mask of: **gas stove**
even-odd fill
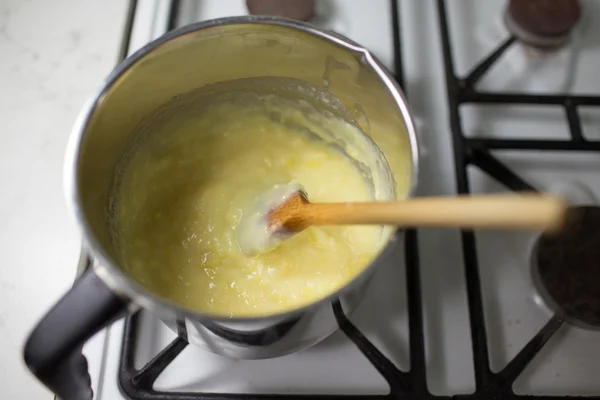
[[[542,256],[537,233],[527,233],[425,229],[407,231],[391,263],[377,272],[369,293],[351,317],[332,305],[341,329],[323,342],[303,352],[271,360],[230,360],[188,345],[149,313],[139,312],[101,332],[85,346],[96,399],[163,400],[300,398],[304,399],[387,398],[523,398],[529,394],[545,400],[576,396],[600,399],[600,330],[563,312],[570,305],[551,302],[548,281],[535,274]],[[563,39],[550,35],[551,48],[531,35],[535,29],[523,22],[523,15],[507,13],[507,1],[447,0],[317,0],[312,23],[345,35],[371,50],[395,76],[405,91],[416,120],[422,152],[418,195],[444,195],[535,190],[561,193],[575,206],[597,206],[600,190],[600,83],[595,69],[600,65],[600,26],[592,23],[600,17],[600,3],[582,1],[579,21]],[[121,53],[122,58],[169,30],[196,21],[248,13],[244,0],[167,1],[132,0]]]

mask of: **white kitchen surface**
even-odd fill
[[[51,398],[23,368],[20,355],[25,335],[44,311],[71,284],[79,255],[79,235],[67,212],[62,193],[62,158],[69,131],[80,107],[115,63],[127,2],[118,0],[85,2],[40,0],[26,2],[0,0],[0,133],[7,138],[0,147],[0,176],[3,186],[0,231],[0,297],[0,352],[0,399]],[[189,345],[157,381],[154,389],[171,390],[288,393],[387,393],[387,385],[340,332],[315,347],[300,353],[267,362],[227,360]],[[473,392],[474,378],[462,256],[458,232],[451,230],[419,230],[419,237],[428,387],[433,394],[444,395]],[[400,18],[407,95],[416,119],[421,147],[420,194],[453,194],[456,188],[438,19],[434,0],[403,1]],[[546,310],[535,303],[528,276],[531,235],[496,232],[476,232],[492,371],[499,371],[550,317]],[[600,13],[597,2],[585,1],[586,16],[576,31],[574,45],[552,54],[533,52],[516,43],[481,83],[482,88],[492,90],[599,92],[595,71],[599,52],[592,51],[599,28],[589,22]],[[599,334],[564,326],[513,386],[518,393],[587,395],[599,393],[600,383],[596,378],[600,357]],[[399,368],[408,369],[406,317],[403,268],[382,268],[376,278],[378,291],[371,290],[352,320]],[[585,202],[597,204],[600,193],[598,154],[503,153],[493,154],[537,188],[567,193],[569,199],[580,191],[589,195]],[[504,1],[453,0],[448,2],[450,30],[457,72],[462,76],[508,35],[500,22]],[[462,108],[463,126],[468,137],[529,137],[566,138],[567,128],[562,108],[506,107],[466,105]],[[329,11],[338,10],[320,21],[371,49],[388,66],[393,66],[391,26],[382,23],[388,0],[329,0]],[[116,383],[123,328],[121,320],[86,346],[95,392],[99,400],[123,398]],[[130,49],[135,50],[165,31],[168,11],[168,0],[139,0]],[[244,13],[243,0],[184,0],[177,25],[206,19]],[[174,334],[148,314],[144,314],[136,359],[138,366],[174,338]],[[500,192],[506,190],[475,168],[468,169],[473,192]],[[600,137],[599,113],[582,108],[584,134],[591,140]]]
[[[0,0],[0,183],[1,187],[0,208],[0,399],[51,399],[52,395],[28,373],[22,361],[22,347],[26,336],[37,320],[72,283],[79,255],[80,239],[75,225],[67,211],[62,189],[62,164],[66,143],[74,121],[83,103],[91,95],[116,63],[127,5],[124,0],[29,0]]]

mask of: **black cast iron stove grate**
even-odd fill
[[[139,370],[134,367],[135,346],[139,327],[139,314],[132,315],[126,320],[118,379],[120,388],[124,395],[133,400],[269,400],[279,398],[299,400],[334,400],[361,399],[370,400],[393,399],[430,399],[485,400],[496,399],[519,400],[558,400],[563,399],[600,400],[600,395],[588,397],[516,395],[512,389],[512,384],[533,358],[564,323],[560,317],[554,316],[501,371],[494,373],[490,367],[474,232],[462,231],[462,247],[464,258],[476,388],[473,394],[449,396],[434,396],[427,389],[417,232],[409,229],[404,236],[406,267],[406,282],[409,334],[410,371],[401,371],[375,347],[345,315],[339,303],[331,304],[341,329],[388,382],[391,391],[385,395],[293,395],[162,392],[152,389],[156,379],[187,345],[183,339],[177,338]],[[600,106],[600,96],[550,95],[481,92],[475,89],[476,84],[496,61],[516,40],[511,36],[463,78],[456,76],[450,42],[445,0],[436,0],[441,34],[457,183],[458,193],[469,193],[468,166],[474,165],[512,190],[536,190],[490,154],[490,150],[600,151],[600,142],[586,140],[582,134],[578,106]],[[570,129],[571,140],[539,140],[466,138],[463,132],[459,110],[460,104],[510,104],[558,106],[564,108]],[[396,80],[403,86],[399,16],[399,0],[390,0],[394,39],[394,59]],[[132,0],[122,54],[126,55],[136,1]],[[180,3],[176,0],[172,2],[169,20],[169,30],[175,27]]]

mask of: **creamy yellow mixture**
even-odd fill
[[[251,212],[258,196],[276,185],[299,182],[306,191],[311,202],[370,201],[377,195],[364,170],[331,141],[318,139],[323,134],[338,132],[363,140],[359,130],[338,118],[318,113],[307,104],[270,95],[243,94],[230,97],[226,96],[192,107],[182,107],[174,118],[161,117],[141,137],[126,157],[118,182],[114,203],[115,215],[115,239],[124,265],[130,275],[154,292],[188,308],[208,313],[235,316],[253,316],[277,313],[300,307],[328,295],[348,282],[367,266],[386,242],[387,237],[381,227],[353,226],[312,227],[290,238],[268,253],[248,256],[240,248],[236,231],[244,214]]]

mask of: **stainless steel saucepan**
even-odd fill
[[[83,344],[95,333],[113,321],[141,307],[150,310],[188,342],[226,356],[238,358],[269,358],[300,350],[319,342],[338,328],[332,307],[340,306],[346,314],[351,313],[360,301],[374,270],[384,262],[398,237],[391,235],[385,250],[365,271],[336,293],[327,298],[292,312],[253,319],[217,318],[182,308],[155,295],[129,277],[119,264],[110,240],[107,204],[114,170],[134,129],[147,114],[175,96],[209,84],[248,78],[273,77],[298,79],[327,91],[341,102],[348,113],[343,117],[358,126],[376,142],[388,159],[395,157],[396,166],[410,175],[408,186],[397,189],[411,194],[416,183],[418,154],[414,126],[402,93],[392,77],[368,50],[340,35],[320,30],[313,26],[288,20],[263,17],[236,17],[203,22],[172,31],[144,47],[119,65],[106,80],[102,89],[83,111],[74,129],[69,146],[65,168],[66,194],[83,234],[85,246],[94,261],[92,266],[78,279],[71,290],[44,316],[27,341],[24,351],[26,364],[44,384],[63,399],[92,398],[87,365],[81,351]]]

